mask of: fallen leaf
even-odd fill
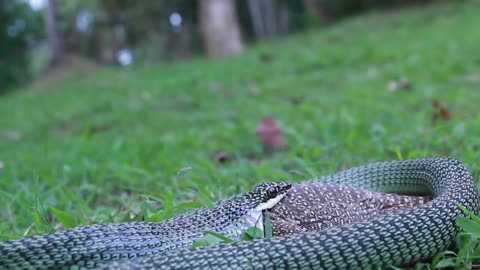
[[[105,132],[111,129],[111,125],[107,124],[96,124],[94,125],[93,125],[87,129],[88,133],[93,134]]]
[[[402,79],[394,80],[390,81],[388,85],[389,90],[393,92],[396,91],[406,91],[410,89],[411,85],[409,81],[405,78],[400,78]]]
[[[432,121],[435,122],[440,118],[447,121],[451,119],[451,114],[448,108],[445,103],[440,101],[436,99],[432,99],[431,101],[432,107],[433,105],[434,111],[432,117]]]
[[[450,120],[451,116],[451,114],[449,110],[445,107],[441,107],[439,113],[441,117],[445,120]]]
[[[298,105],[302,104],[305,100],[305,96],[292,96],[288,98],[291,104],[294,105]]]
[[[272,151],[278,150],[283,148],[287,146],[287,142],[286,141],[279,125],[273,116],[266,116],[261,120],[257,126],[256,131],[257,135],[260,139],[263,145],[267,150]]]
[[[5,167],[5,163],[4,162],[0,160],[0,170],[4,168]]]
[[[212,155],[212,160],[217,163],[226,163],[228,161],[232,160],[232,159],[231,155],[227,153],[227,152],[223,150],[218,150],[220,151],[215,152],[213,156]]]
[[[263,62],[270,62],[274,60],[274,58],[272,54],[266,53],[262,53],[260,54],[259,55],[259,59]]]

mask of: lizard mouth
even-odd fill
[[[257,211],[261,211],[270,209],[273,207],[285,197],[287,193],[286,192],[282,194],[277,196],[274,198],[270,199],[267,201],[256,206],[255,209]],[[291,184],[290,187],[291,189]]]

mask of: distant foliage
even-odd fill
[[[0,90],[0,94],[4,94],[13,85],[26,80],[30,75],[28,56],[28,52],[29,46],[35,42],[36,35],[42,27],[41,15],[35,12],[23,1],[0,0]]]
[[[120,0],[69,0],[58,1],[55,19],[66,55],[78,55],[102,64],[118,64],[127,65],[134,62],[158,62],[186,58],[204,51],[202,31],[199,30],[199,1],[183,0],[134,1]],[[349,15],[376,8],[387,8],[427,2],[432,0],[264,0],[240,1],[236,0],[236,10],[243,40],[254,41],[276,37],[302,30],[311,26],[326,22],[330,23]],[[26,0],[0,0],[0,94],[5,93],[9,87],[29,78],[31,65],[30,56],[32,52],[37,56],[42,54],[41,50],[32,50],[39,36],[43,42],[46,38],[43,16],[44,10],[33,11]]]
[[[358,13],[363,11],[380,8],[386,8],[399,7],[414,4],[427,3],[432,1],[430,0],[303,0],[307,12],[315,16],[321,21],[334,21],[339,18]]]

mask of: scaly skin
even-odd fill
[[[206,235],[203,231],[214,231],[236,239],[240,238],[247,228],[254,226],[252,217],[261,215],[261,211],[270,208],[281,199],[292,186],[286,182],[260,183],[250,192],[217,202],[213,208],[203,207],[171,219],[159,222],[132,222],[113,224],[106,224],[83,226],[50,234],[19,239],[0,243],[0,269],[16,269],[27,268],[32,269],[67,268],[71,266],[94,268],[100,262],[130,258],[147,255],[191,245],[196,240]]]
[[[102,269],[323,269],[354,269],[383,267],[410,263],[433,256],[447,247],[455,237],[459,229],[455,222],[456,217],[465,215],[456,204],[461,204],[471,211],[476,212],[478,191],[470,173],[461,162],[445,157],[434,157],[401,161],[380,162],[369,164],[317,179],[312,181],[325,183],[344,184],[381,191],[414,192],[423,191],[431,191],[434,199],[421,206],[383,215],[368,221],[320,231],[309,232],[268,239],[262,239],[188,249],[175,250],[132,260],[105,264]]]
[[[433,198],[426,196],[411,196],[379,192],[375,192],[367,189],[345,185],[333,184],[327,184],[319,182],[310,182],[306,183],[293,184],[291,189],[280,203],[268,210],[271,220],[273,236],[282,236],[290,234],[312,231],[316,231],[369,220],[382,214],[399,211],[408,208],[424,204]]]

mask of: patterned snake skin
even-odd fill
[[[189,244],[203,235],[202,230],[213,230],[235,238],[248,227],[257,224],[261,211],[275,206],[282,210],[298,206],[289,196],[280,201],[291,187],[285,182],[260,184],[251,192],[218,202],[213,209],[202,208],[176,218],[158,223],[140,222],[86,226],[42,236],[26,238],[0,243],[0,268],[12,269],[23,268],[67,268],[72,265],[83,267],[96,267],[98,263],[106,262],[101,266],[107,269],[279,269],[289,268],[314,269],[353,269],[402,264],[429,257],[446,248],[458,231],[454,218],[463,214],[456,205],[462,204],[472,211],[476,210],[477,200],[477,191],[470,174],[463,164],[450,158],[437,157],[411,160],[373,163],[303,183],[312,186],[319,184],[337,184],[388,192],[433,194],[434,199],[420,206],[393,212],[362,222],[326,230],[309,232],[280,237],[197,248],[193,249],[183,248],[172,250]],[[132,260],[110,261],[137,256],[146,256]],[[315,229],[307,226],[308,230]]]
[[[403,209],[424,204],[432,198],[428,196],[408,196],[390,193],[374,192],[370,190],[346,185],[332,184],[326,184],[318,182],[307,182],[309,183],[294,184],[285,197],[281,202],[268,210],[271,220],[273,236],[280,236],[303,232],[323,230],[328,228],[341,226],[357,222],[366,221],[383,214],[402,210]]]
[[[160,222],[132,222],[113,224],[106,224],[83,226],[50,234],[19,239],[0,243],[0,269],[55,269],[72,266],[93,268],[100,262],[130,258],[148,255],[190,245],[196,240],[204,236],[204,231],[215,231],[237,240],[241,237],[247,228],[264,222],[260,220],[262,211],[271,207],[285,196],[291,185],[285,182],[260,183],[250,192],[217,202],[213,208],[203,207],[183,215]]]
[[[196,248],[174,250],[136,259],[105,264],[103,269],[262,269],[353,269],[382,267],[409,263],[430,257],[443,250],[451,243],[459,229],[454,221],[457,216],[465,216],[456,204],[460,204],[475,212],[478,204],[477,189],[469,172],[461,162],[447,157],[434,157],[400,161],[377,162],[354,168],[311,181],[335,184],[344,184],[378,191],[424,193],[429,191],[434,196],[432,200],[420,206],[380,216],[368,221],[320,231],[308,232],[280,237],[239,242]]]

